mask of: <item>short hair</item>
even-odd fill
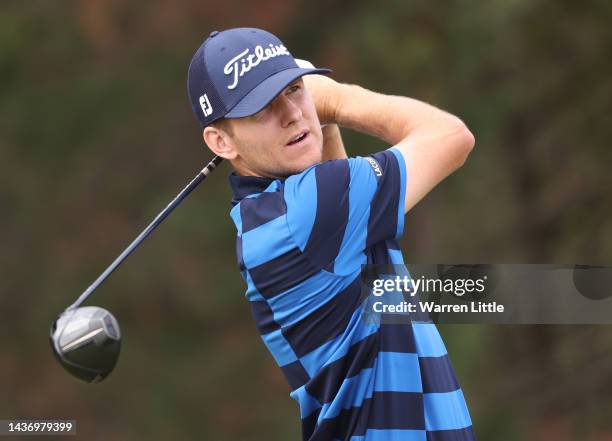
[[[210,125],[223,130],[229,134],[231,136],[235,135],[234,134],[230,119],[226,118],[221,118],[211,123]]]

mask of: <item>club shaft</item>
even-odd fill
[[[74,303],[67,308],[66,311],[79,307],[91,294],[95,289],[99,287],[118,266],[143,242],[182,201],[185,198],[223,161],[221,157],[215,156],[192,180],[166,207],[163,211],[158,214],[155,218],[133,241],[104,271],[77,299]]]

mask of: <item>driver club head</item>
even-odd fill
[[[117,321],[111,313],[103,308],[89,306],[70,309],[64,312],[52,323],[50,331],[50,342],[54,353],[59,362],[70,374],[83,381],[89,383],[100,382],[110,374],[115,366],[119,357],[121,342],[121,332]]]

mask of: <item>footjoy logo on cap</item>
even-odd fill
[[[262,29],[250,28],[234,28],[219,32],[213,30],[193,55],[188,71],[187,88],[192,109],[200,124],[205,127],[222,118],[241,118],[254,115],[267,105],[290,84],[302,75],[330,73],[329,69],[316,68],[312,66],[299,66],[285,45],[274,35]]]
[[[226,88],[231,90],[235,89],[238,84],[239,78],[261,63],[275,57],[285,55],[292,56],[284,45],[276,45],[270,44],[264,49],[261,45],[256,46],[253,53],[249,54],[250,49],[248,48],[230,60],[225,66],[223,72],[227,75],[231,75],[233,72],[233,82]],[[239,70],[239,62],[241,64]]]
[[[201,96],[200,95],[199,102],[204,116],[208,116],[211,115],[213,110],[208,98],[209,97],[205,94]]]

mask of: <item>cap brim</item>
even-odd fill
[[[246,95],[225,115],[225,118],[238,118],[250,116],[260,111],[274,99],[285,87],[296,79],[304,75],[313,74],[321,74],[330,73],[331,69],[321,68],[291,68],[276,73],[266,79]]]

